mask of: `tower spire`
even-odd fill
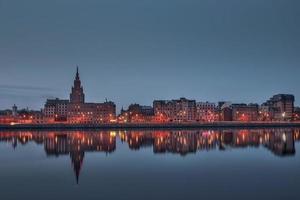
[[[77,66],[76,72],[76,76],[74,82],[74,87],[73,85],[72,90],[70,96],[70,102],[73,103],[84,103],[84,98],[85,96],[83,92],[83,86],[82,88],[81,83],[79,75],[79,67]]]
[[[79,79],[79,68],[77,64],[76,77],[76,79]]]

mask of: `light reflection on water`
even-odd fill
[[[218,198],[231,197],[226,195],[228,191],[233,191],[239,187],[239,180],[234,173],[240,174],[246,183],[258,183],[254,176],[265,176],[266,180],[258,179],[266,184],[266,194],[262,191],[259,196],[263,197],[277,187],[275,177],[282,180],[287,179],[285,183],[291,187],[272,192],[278,193],[273,199],[284,196],[295,197],[298,193],[292,190],[294,184],[299,183],[299,158],[297,150],[297,143],[300,139],[300,133],[298,129],[273,129],[229,130],[173,130],[152,131],[146,130],[136,131],[52,131],[44,132],[28,131],[0,132],[0,159],[6,163],[0,166],[0,175],[7,177],[13,177],[11,181],[15,183],[24,183],[22,177],[13,176],[15,174],[22,174],[28,178],[34,180],[30,185],[45,192],[45,185],[35,182],[38,178],[42,179],[53,187],[59,187],[54,182],[64,177],[69,178],[71,174],[62,173],[62,177],[46,176],[51,169],[62,170],[71,170],[75,179],[74,184],[83,189],[80,193],[73,192],[73,199],[80,199],[81,195],[86,198],[90,196],[85,189],[96,191],[100,184],[107,193],[102,193],[103,197],[121,198],[128,191],[127,197],[134,198],[133,193],[127,190],[122,193],[109,194],[112,186],[121,190],[131,185],[135,188],[137,193],[143,193],[146,187],[154,189],[160,185],[167,187],[166,191],[157,190],[158,195],[164,196],[175,199],[183,199],[179,197],[198,198],[197,187],[203,185],[207,187],[202,193],[203,197]],[[217,194],[211,194],[212,187],[217,187],[221,183],[209,182],[213,180],[224,181],[217,178],[228,179],[231,185],[224,188],[218,188]],[[73,185],[69,183],[60,183],[59,189],[63,190],[62,197],[71,195],[69,185]],[[45,169],[38,167],[38,162],[42,163],[40,153],[42,146],[47,163]],[[102,174],[102,180],[98,178],[102,170],[95,170],[97,165],[102,166],[110,176],[109,178]],[[0,180],[0,187],[10,191],[13,184]],[[72,167],[66,166],[62,169],[56,165],[64,161],[68,157]],[[9,196],[13,199],[21,198],[17,194],[10,192],[3,192],[5,199]],[[181,190],[186,190],[187,194],[183,191],[178,195],[173,189],[181,186]],[[269,169],[270,176],[266,176],[267,171],[259,171],[259,169]],[[248,172],[239,171],[238,165],[242,166]],[[144,199],[158,199],[148,194]],[[246,198],[258,198],[249,194]],[[102,152],[106,157],[97,157]],[[30,195],[34,193],[27,190],[26,194]],[[25,163],[29,157],[32,163]],[[188,184],[183,187],[181,181]],[[159,159],[155,157],[165,155]],[[104,181],[110,183],[105,186]],[[290,162],[294,165],[285,165]],[[16,168],[21,171],[16,173]],[[203,175],[203,170],[208,173]],[[22,172],[23,167],[27,169]],[[44,173],[39,173],[40,169]],[[121,170],[123,174],[117,172]],[[170,194],[169,190],[174,192]]]

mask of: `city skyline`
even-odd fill
[[[4,108],[0,107],[0,109],[4,110],[5,109],[11,109],[12,105],[16,105],[21,108],[27,108],[35,110],[38,110],[42,108],[45,103],[47,99],[57,99],[55,98],[64,99],[69,99],[70,97],[68,92],[61,96],[52,96],[54,95],[46,96],[41,96],[42,101],[41,105],[35,105],[38,107],[30,107],[30,105],[28,105],[20,103],[19,104],[13,103],[5,107],[1,104]],[[0,85],[1,90],[9,90],[9,89],[17,91],[17,90],[32,91],[42,94],[45,90],[47,90],[54,91],[50,88],[36,87],[32,86],[28,87],[24,86],[18,86]],[[190,99],[194,99],[199,102],[211,102],[216,103],[224,101],[226,102],[237,103],[245,103],[249,104],[253,103],[262,104],[266,101],[267,97],[259,102],[249,101],[250,100],[242,101],[235,101],[231,99],[226,99],[225,101],[222,97],[218,100],[214,101],[210,101],[206,99],[197,99],[191,96]],[[118,103],[116,105],[117,109],[116,109],[118,114],[119,114],[119,110],[121,110],[121,108],[126,108],[131,105],[136,103],[142,105],[151,105],[152,107],[153,101],[156,99],[150,99],[150,103],[149,104],[145,104],[138,102],[134,101],[134,97],[132,102],[127,102],[126,104]],[[79,70],[80,72],[80,78],[82,75],[82,69],[81,71],[78,65],[75,66],[74,69],[76,73],[75,78],[79,78]],[[88,89],[85,87],[84,83],[85,81],[80,80],[84,91],[85,91],[85,96],[92,96],[95,94],[87,94]],[[108,101],[106,100],[114,101],[110,98],[105,97],[103,100],[95,100],[94,102]],[[181,98],[186,98],[186,96],[179,96],[177,97],[172,97],[168,99],[173,100]],[[38,102],[39,97],[38,97],[34,95],[30,97],[35,98],[34,100],[33,98],[33,102]],[[295,106],[298,106],[297,102],[297,96],[295,99]],[[87,98],[87,102],[91,102],[90,99]],[[245,98],[241,97],[239,98],[243,99]],[[280,93],[283,94],[288,94],[286,93]],[[197,96],[196,93],[195,96]]]
[[[21,107],[39,109],[46,99],[52,97],[66,98],[73,77],[69,75],[75,71],[77,63],[80,68],[87,101],[94,102],[102,102],[106,98],[117,103],[118,111],[122,106],[126,107],[132,103],[151,105],[153,99],[174,99],[184,97],[205,101],[216,102],[220,100],[249,103],[253,102],[262,103],[273,94],[287,93],[296,95],[296,105],[300,104],[299,99],[300,93],[298,81],[299,67],[299,50],[300,17],[298,13],[299,1],[256,0],[241,2],[232,0],[226,1],[190,1],[186,3],[176,0],[171,3],[164,0],[147,2],[131,0],[125,3],[119,0],[109,1],[84,1],[72,0],[41,2],[36,0],[20,1],[11,1],[1,0],[0,5],[0,23],[2,24],[0,36],[0,109],[10,108],[14,103]]]
[[[57,123],[78,124],[92,124],[135,123],[139,124],[148,123],[199,123],[204,122],[208,123],[224,121],[252,122],[263,121],[267,122],[278,121],[299,121],[300,117],[299,113],[300,109],[295,104],[295,96],[292,94],[277,94],[268,99],[262,104],[252,103],[248,104],[244,102],[237,103],[229,101],[218,101],[218,103],[208,102],[200,102],[194,99],[188,99],[184,97],[177,99],[154,99],[152,105],[142,105],[135,103],[131,103],[127,110],[123,105],[119,113],[115,103],[106,99],[105,102],[92,102],[86,101],[85,94],[85,90],[81,80],[78,65],[77,67],[73,83],[70,94],[68,99],[62,99],[58,97],[47,99],[41,111],[25,109],[19,109],[15,103],[12,109],[2,110],[0,117],[0,124],[8,124],[11,126],[18,124],[53,124]]]

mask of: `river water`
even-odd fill
[[[0,132],[0,199],[6,200],[13,199],[137,199],[258,199],[299,199],[300,191],[300,129],[247,129],[186,130],[158,130],[74,131],[16,131]]]

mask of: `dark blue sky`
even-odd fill
[[[300,0],[294,0],[143,0],[13,0],[0,0],[0,109],[10,107],[15,103],[21,107],[41,108],[47,97],[68,98],[75,73],[76,65],[79,65],[87,101],[102,102],[106,98],[116,102],[119,107],[131,103],[152,104],[153,99],[171,99],[183,96],[201,101],[230,100],[234,102],[256,102],[261,103],[275,93],[293,93],[296,97],[296,104],[300,104],[300,88],[299,83],[300,65]]]

